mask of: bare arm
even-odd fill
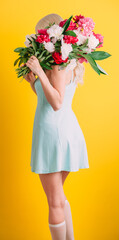
[[[65,69],[63,70],[59,70],[59,66],[58,65],[52,66],[51,74],[52,84],[50,82],[46,74],[40,65],[38,59],[34,56],[32,55],[29,59],[26,64],[31,70],[35,74],[37,75],[40,81],[45,95],[47,100],[55,111],[59,109],[61,106],[63,101],[65,89],[65,81],[66,73]]]
[[[35,93],[37,95],[34,85],[35,81],[34,82],[30,82],[30,85],[32,89]]]
[[[47,76],[43,70],[41,69],[39,73],[38,72],[38,76],[40,80],[43,90],[48,102],[49,102],[55,111],[59,109],[61,106],[62,105],[65,91],[65,75],[66,77],[65,69],[63,70],[58,70],[58,66],[56,65],[57,66],[53,66],[53,70],[51,70],[50,69],[52,78],[53,85],[53,87],[49,81]]]

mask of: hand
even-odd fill
[[[26,80],[30,83],[34,83],[36,79],[34,73],[31,71],[25,75],[23,75],[23,79],[24,77],[25,79]]]
[[[35,56],[31,56],[27,62],[26,63],[27,67],[29,67],[34,74],[37,75],[41,72],[42,68],[40,65],[38,60]]]

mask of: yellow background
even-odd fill
[[[0,205],[1,207],[0,240],[49,240],[51,238],[48,226],[48,207],[46,197],[37,174],[31,172],[30,165],[32,133],[34,116],[37,103],[37,97],[30,87],[29,83],[24,80],[20,83],[20,79],[18,79],[13,65],[15,60],[19,56],[13,50],[18,47],[24,46],[25,35],[35,33],[35,26],[39,19],[50,13],[56,13],[60,15],[64,18],[81,14],[87,17],[91,17],[95,23],[95,33],[101,33],[104,37],[104,43],[103,48],[97,49],[112,54],[112,56],[98,63],[109,75],[99,75],[92,69],[90,65],[85,63],[85,67],[84,86],[79,86],[76,90],[72,105],[73,110],[76,115],[85,137],[87,147],[90,169],[80,169],[78,172],[70,173],[64,185],[64,191],[71,205],[74,228],[75,240],[119,240],[119,139],[119,62],[118,58],[119,48],[119,30],[118,26],[119,18],[119,2],[116,0],[102,0],[98,1],[90,0],[81,1],[75,0],[71,2],[62,0],[58,2],[52,0],[48,1],[1,1],[0,25],[1,52],[0,60],[1,62],[1,95],[0,99],[1,109],[1,130],[0,128],[1,135],[0,174],[1,190]]]

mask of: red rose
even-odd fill
[[[58,52],[54,52],[52,55],[53,58],[56,64],[61,64],[63,62],[67,62],[68,61],[68,57],[64,60],[62,60],[61,54]]]

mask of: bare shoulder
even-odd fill
[[[50,70],[46,70],[45,72],[50,82],[53,86],[57,88],[58,87],[60,86],[61,89],[61,85],[63,89],[69,82],[70,84],[70,82],[72,75],[72,70],[66,71],[66,68],[62,69],[59,69],[59,65],[52,65],[52,69]]]
[[[55,74],[60,75],[64,73],[65,74],[66,73],[65,68],[60,70],[59,67],[59,65],[52,65],[51,67],[53,68],[49,70],[46,70],[45,72],[50,75],[51,74]]]

